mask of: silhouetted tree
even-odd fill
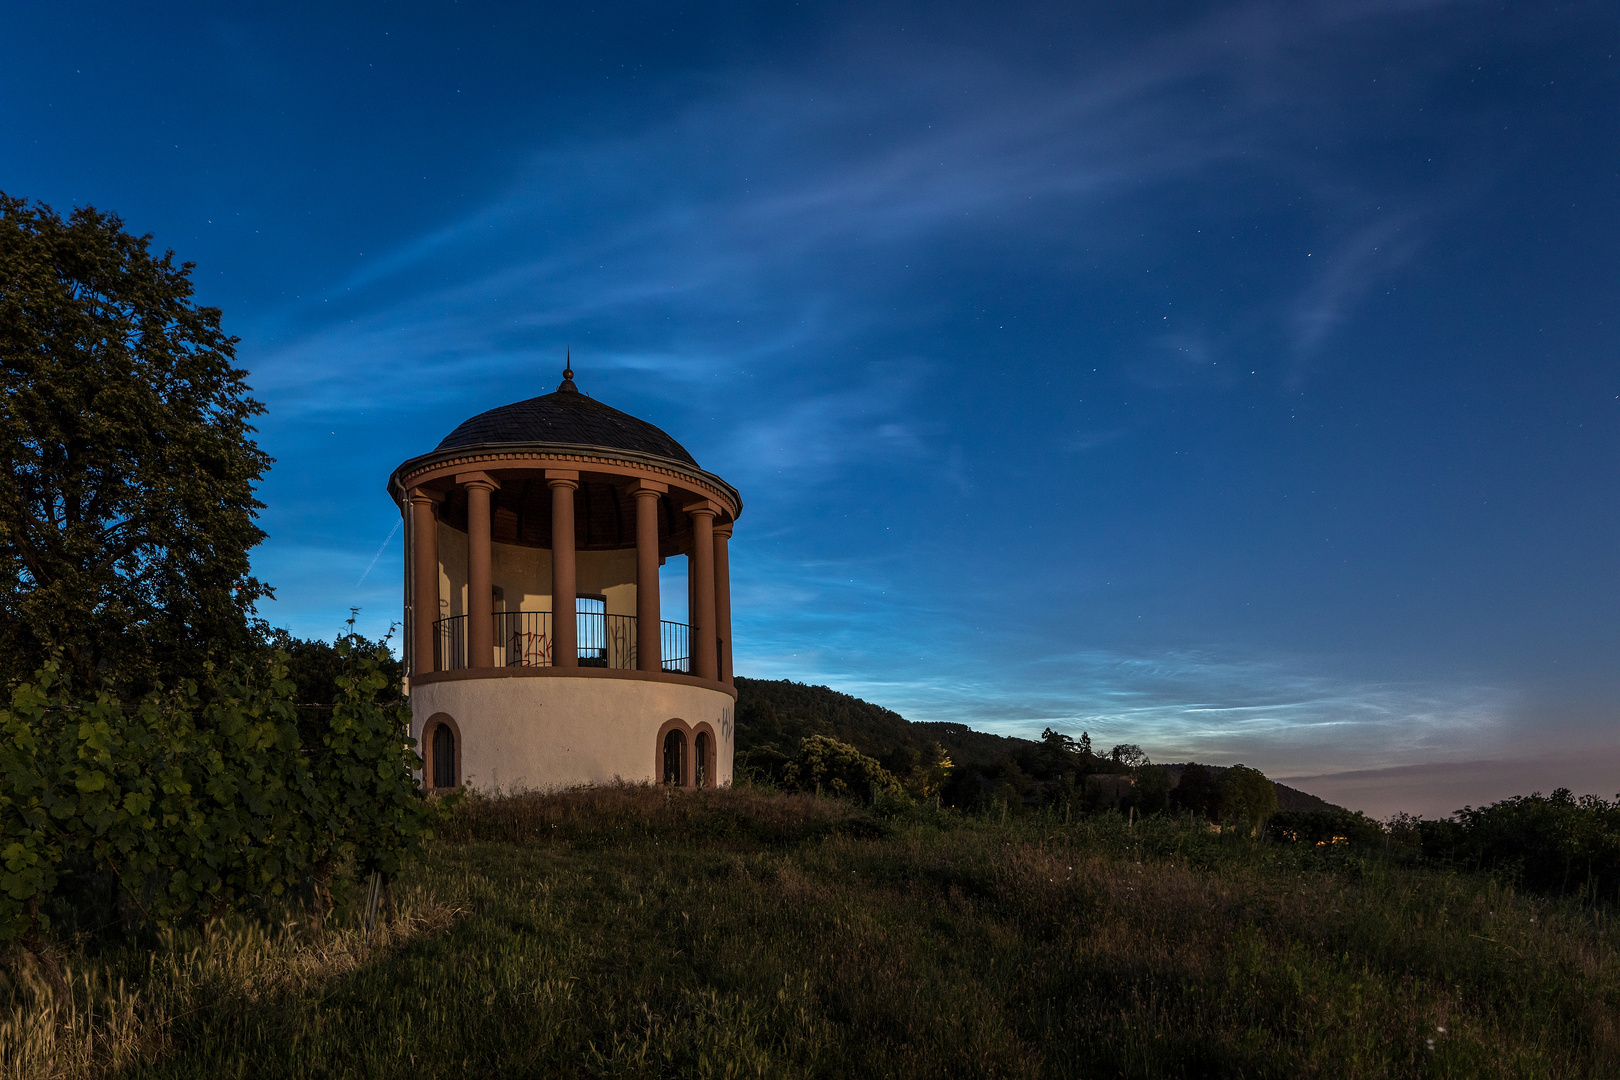
[[[191,262],[175,266],[173,251],[156,258],[149,250],[150,237],[129,235],[118,217],[81,207],[64,222],[52,209],[0,193],[0,627],[0,674],[13,680],[39,669],[58,650],[77,686],[102,680],[133,692],[201,673],[206,663],[251,649],[253,604],[271,591],[250,574],[248,551],[262,540],[253,488],[272,461],[253,442],[250,418],[262,412],[233,361],[235,340],[220,329],[220,310],[192,304]]]
[[[1148,764],[1137,769],[1129,804],[1135,809],[1137,814],[1145,816],[1164,812],[1169,809],[1170,781],[1168,773],[1161,767]]]
[[[1216,786],[1213,776],[1205,766],[1195,763],[1190,763],[1182,768],[1178,784],[1170,791],[1170,802],[1173,807],[1209,817],[1213,816],[1216,803]]]
[[[1223,827],[1229,824],[1247,827],[1252,831],[1262,828],[1265,822],[1278,808],[1274,784],[1259,770],[1239,764],[1231,767],[1222,775],[1219,785],[1219,806]]]
[[[1140,747],[1134,744],[1122,744],[1114,746],[1109,756],[1114,765],[1128,769],[1135,769],[1148,762],[1147,756]]]

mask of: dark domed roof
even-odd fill
[[[678,443],[658,427],[606,405],[576,390],[570,369],[556,392],[490,410],[464,421],[439,444],[438,450],[502,443],[542,443],[582,445],[635,451],[670,459],[698,467],[694,458]]]

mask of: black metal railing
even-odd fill
[[[550,612],[530,611],[505,611],[494,613],[494,643],[497,650],[499,662],[507,666],[540,667],[553,665],[552,617]]]
[[[666,672],[689,674],[691,670],[690,635],[690,627],[686,624],[667,621],[661,621],[661,667]]]
[[[580,666],[633,670],[637,668],[637,617],[593,611],[581,611],[576,616],[576,659]],[[494,661],[500,666],[550,667],[555,663],[552,613],[548,611],[506,611],[493,613]],[[461,670],[468,667],[467,615],[445,617],[435,622],[435,671]],[[689,625],[661,620],[661,670],[673,673],[691,673]]]
[[[595,612],[580,612],[577,617],[577,645],[579,665],[634,671],[636,667],[636,617]]]
[[[466,616],[453,616],[437,620],[435,624],[435,671],[461,670],[467,667]]]

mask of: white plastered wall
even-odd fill
[[[461,782],[480,791],[542,790],[586,784],[658,782],[661,756],[658,734],[665,722],[677,718],[692,728],[705,721],[714,731],[717,744],[714,766],[717,783],[723,786],[732,782],[734,751],[734,701],[727,693],[698,686],[648,680],[556,676],[552,677],[502,677],[443,681],[412,688],[412,735],[420,741],[425,722],[440,712],[452,717],[461,733]]]

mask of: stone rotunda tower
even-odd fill
[[[734,744],[728,544],[742,502],[736,489],[702,468],[682,446],[660,429],[581,394],[567,369],[557,392],[487,411],[460,424],[435,450],[398,466],[388,484],[406,523],[405,619],[413,735],[425,762],[423,784],[432,790],[467,785],[482,790],[540,789],[617,780],[717,787],[731,782]],[[687,557],[690,624],[662,620],[659,575],[666,558]]]

